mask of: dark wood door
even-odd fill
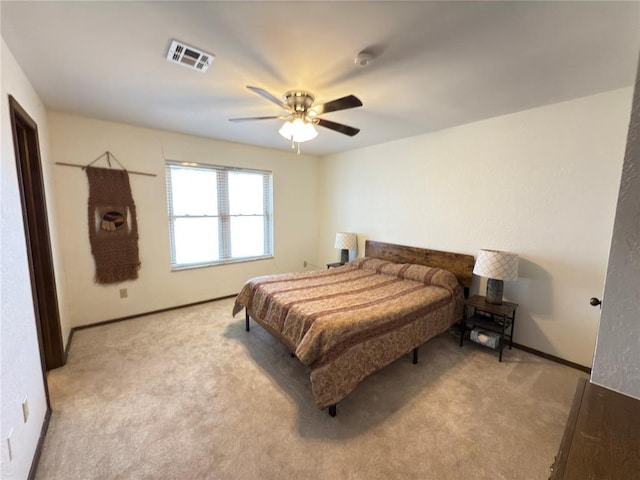
[[[40,347],[46,370],[62,366],[65,362],[65,353],[63,347],[52,254],[50,240],[45,194],[42,173],[37,125],[13,97],[9,96],[9,103],[17,168],[18,180],[21,197],[33,296]]]

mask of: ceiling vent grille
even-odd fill
[[[177,41],[173,39],[166,57],[170,62],[179,64],[197,71],[204,72],[209,68],[215,56],[198,49]]]

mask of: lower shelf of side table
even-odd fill
[[[499,317],[499,320],[486,315],[476,313],[472,316],[466,319],[465,331],[470,331],[476,328],[499,335],[498,344],[494,347],[478,342],[474,341],[470,338],[467,338],[468,341],[472,341],[474,344],[494,351],[499,353],[499,361],[502,361],[502,349],[506,346],[512,349],[512,320],[505,317]]]

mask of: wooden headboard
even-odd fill
[[[472,255],[463,254],[412,247],[367,240],[365,243],[365,256],[377,258],[398,263],[410,263],[445,269],[451,271],[457,278],[462,287],[468,288],[471,286],[472,276],[475,260]]]

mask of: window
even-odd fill
[[[273,227],[272,202],[272,172],[188,163],[167,162],[166,167],[168,206],[171,242],[171,260],[173,269],[177,269],[269,257],[273,255],[272,236]]]

